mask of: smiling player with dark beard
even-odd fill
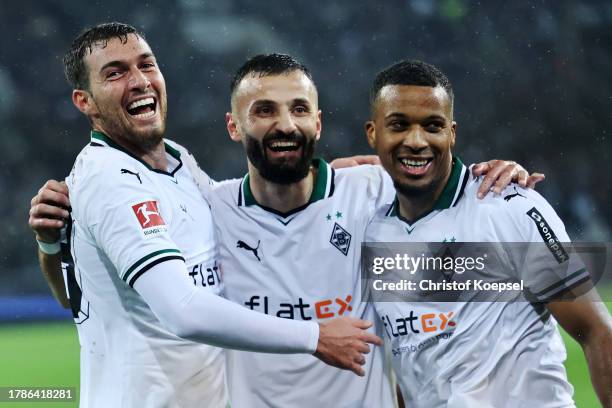
[[[336,170],[322,159],[313,158],[313,152],[321,131],[321,118],[316,87],[307,68],[288,55],[271,54],[253,57],[239,69],[231,86],[232,110],[226,117],[229,136],[246,147],[249,173],[241,180],[232,180],[218,184],[211,190],[209,177],[199,169],[187,153],[181,155],[198,184],[214,215],[220,244],[221,260],[227,298],[238,304],[265,314],[289,319],[321,322],[322,326],[340,316],[374,317],[373,310],[361,301],[358,285],[360,277],[358,265],[365,227],[376,208],[394,195],[391,183],[380,166],[364,166]],[[326,366],[308,355],[295,358],[284,355],[277,358],[260,353],[237,352],[230,355],[228,382],[231,388],[233,407],[264,407],[277,406],[300,407],[324,406],[349,407],[394,407],[394,400],[380,348],[370,348],[371,352],[359,362],[361,377]],[[527,173],[514,164],[498,161],[496,166],[487,162],[491,184],[499,178],[497,186],[506,184],[514,174]],[[41,221],[50,222],[48,208],[37,204],[51,193],[44,187],[33,202],[30,225],[42,230]],[[220,316],[231,327],[244,332],[243,323],[224,311]],[[51,285],[58,294],[64,289],[61,278]],[[190,313],[197,320],[209,320],[205,314]],[[198,269],[189,268],[190,276],[198,275]],[[287,336],[295,335],[295,330],[287,330]],[[286,337],[273,335],[276,340]],[[216,378],[224,378],[221,371]]]
[[[246,149],[247,157],[263,178],[278,184],[290,184],[305,178],[309,172],[314,154],[316,135],[305,136],[297,130],[288,134],[278,131],[266,135],[260,143],[255,136],[246,134]]]
[[[249,172],[243,179],[224,183],[211,196],[212,210],[218,220],[217,230],[221,245],[221,261],[225,268],[224,280],[228,299],[263,313],[291,319],[324,321],[335,316],[348,315],[365,318],[372,317],[373,309],[361,300],[359,288],[360,275],[358,266],[365,227],[375,209],[393,197],[392,183],[380,166],[367,165],[350,168],[334,169],[322,159],[313,157],[316,143],[320,139],[322,126],[317,89],[308,69],[292,57],[280,54],[254,56],[238,70],[231,85],[231,112],[226,115],[227,129],[232,140],[244,144]],[[325,406],[346,407],[391,407],[395,405],[381,348],[373,348],[365,359],[365,378],[345,375],[316,362],[298,357],[285,359],[250,352],[229,352],[228,375],[232,407],[265,407],[276,406],[299,407]]]

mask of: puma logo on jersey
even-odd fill
[[[142,181],[140,177],[139,173],[130,171],[131,170],[124,169],[122,168],[121,170],[121,174],[127,174],[134,175],[138,180],[141,185],[142,183]]]
[[[505,202],[506,201],[510,201],[513,198],[519,196],[525,198],[525,197],[516,190],[516,187],[514,187],[515,194],[510,194],[504,197]]]
[[[261,262],[261,260],[258,254],[258,250],[260,245],[260,240],[258,240],[258,245],[254,248],[249,245],[243,241],[238,239],[237,244],[237,248],[246,249],[244,250],[251,251],[257,259]]]

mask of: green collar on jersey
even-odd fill
[[[180,152],[168,144],[164,142],[165,149],[166,153],[176,160],[178,164],[171,173],[169,172],[153,168],[148,164],[118,144],[102,132],[91,130],[91,142],[95,145],[102,145],[114,148],[123,152],[146,166],[146,168],[152,171],[163,174],[173,176],[182,165],[181,156]]]
[[[456,205],[459,200],[462,196],[469,177],[469,172],[467,168],[458,157],[454,157],[452,161],[452,166],[451,173],[443,191],[430,211],[417,218],[417,220],[422,218],[431,212],[431,211],[447,209]],[[391,217],[395,216],[399,216],[398,210],[399,206],[397,196],[389,209],[386,215]],[[417,221],[415,219],[412,223]]]
[[[312,164],[317,170],[316,178],[314,182],[314,187],[309,200],[306,205],[298,208],[287,213],[280,213],[272,209],[259,205],[255,199],[250,188],[250,178],[248,173],[243,179],[237,204],[247,206],[257,205],[265,209],[283,216],[287,216],[296,212],[304,208],[308,205],[312,203],[331,196],[333,194],[334,186],[334,172],[327,162],[320,158],[314,158]]]

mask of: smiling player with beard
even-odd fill
[[[81,345],[80,407],[225,407],[227,403],[224,373],[225,362],[222,347],[265,352],[313,354],[331,364],[362,374],[363,353],[370,351],[367,343],[380,344],[380,339],[365,331],[372,323],[343,318],[324,324],[278,319],[249,311],[219,296],[222,289],[218,250],[210,208],[195,185],[193,175],[182,161],[189,158],[177,151],[178,145],[163,138],[166,118],[166,93],[165,82],[154,55],[143,34],[132,27],[121,23],[108,23],[89,28],[76,37],[64,59],[66,75],[72,87],[72,103],[88,118],[92,128],[90,142],[78,155],[67,182],[71,197],[71,211],[49,206],[41,194],[35,206],[40,211],[68,218],[62,257],[66,272],[66,286]],[[60,243],[50,243],[57,231],[40,222],[32,222],[39,241],[41,259],[56,294],[63,292],[53,285],[63,281],[59,264]]]
[[[245,139],[247,157],[263,178],[277,184],[290,184],[304,179],[308,174],[314,154],[315,139],[314,135],[305,136],[297,130],[287,134],[281,131],[277,131],[266,135],[260,143],[254,136],[246,134]]]
[[[322,126],[317,89],[308,68],[288,55],[271,54],[252,57],[237,71],[231,84],[231,112],[226,115],[227,129],[232,140],[244,144],[249,172],[243,179],[221,183],[210,197],[221,246],[221,262],[227,267],[224,282],[228,299],[263,313],[291,319],[325,321],[333,317],[349,315],[365,319],[374,318],[373,309],[361,301],[359,263],[365,227],[377,208],[393,198],[393,186],[380,166],[365,165],[351,168],[334,169],[322,159],[313,157]],[[351,376],[299,356],[285,358],[249,352],[228,351],[228,381],[232,405],[239,408],[336,406],[341,407],[394,407],[394,398],[382,349],[374,348],[366,357],[365,378]],[[382,333],[377,324],[376,333]]]
[[[232,140],[244,144],[249,172],[243,179],[224,183],[215,189],[210,199],[221,245],[221,261],[227,268],[224,277],[227,298],[256,311],[289,319],[325,321],[336,316],[373,316],[373,310],[360,302],[358,265],[359,243],[368,219],[376,206],[377,199],[391,194],[392,185],[383,182],[381,169],[372,165],[334,171],[323,159],[313,158],[316,143],[320,138],[321,120],[316,87],[306,67],[288,55],[272,54],[257,56],[249,60],[237,71],[231,84],[231,112],[226,115],[227,128]],[[302,358],[277,359],[260,353],[228,352],[228,382],[232,404],[236,407],[305,407],[333,405],[339,407],[393,407],[394,401],[382,350],[375,347],[365,358],[365,377],[348,376]],[[257,248],[257,256],[235,245],[240,241]]]
[[[373,311],[359,300],[359,257],[365,226],[377,207],[391,197],[393,191],[390,181],[379,166],[364,166],[336,171],[322,159],[313,159],[314,147],[321,133],[321,119],[316,88],[307,68],[287,55],[273,54],[252,58],[238,71],[232,84],[232,112],[227,114],[227,128],[232,139],[245,145],[249,172],[245,179],[220,183],[211,191],[210,180],[187,154],[181,156],[212,207],[220,244],[220,255],[227,298],[264,314],[298,320],[326,322],[338,316],[372,316]],[[389,407],[395,404],[380,348],[374,348],[361,363],[365,363],[363,378],[318,364],[311,358],[276,357],[258,353],[238,352],[230,354],[229,377],[232,407],[292,406]],[[31,225],[54,222],[45,216],[57,197],[44,187],[33,202]],[[508,179],[517,166],[501,162],[490,173],[493,181],[503,172],[501,183]],[[220,311],[230,329],[241,330],[241,322]],[[199,277],[198,271],[190,270],[189,276]]]

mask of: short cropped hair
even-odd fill
[[[233,77],[230,86],[231,95],[233,95],[240,82],[248,75],[255,74],[261,77],[288,74],[295,71],[300,71],[314,83],[311,72],[306,66],[290,55],[284,54],[273,53],[271,54],[262,54],[254,56],[245,62],[237,71]]]
[[[452,107],[454,99],[454,95],[451,83],[445,74],[433,65],[417,60],[403,60],[394,64],[379,72],[376,76],[370,90],[370,105],[372,110],[382,88],[388,85],[410,85],[435,87],[439,86],[445,89],[450,99]]]
[[[78,89],[89,90],[89,72],[84,60],[86,53],[91,53],[94,46],[106,47],[110,39],[117,38],[124,44],[127,42],[129,34],[134,34],[145,40],[144,34],[132,26],[127,24],[116,22],[109,23],[104,23],[84,29],[73,41],[69,49],[63,57],[64,72],[67,80],[73,89]]]

